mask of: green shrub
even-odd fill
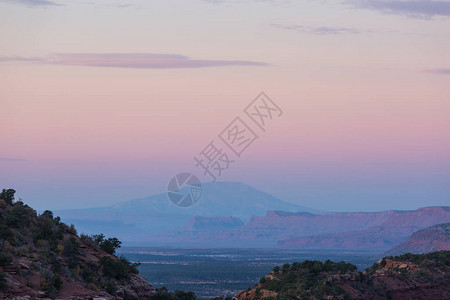
[[[14,196],[16,192],[14,189],[3,189],[1,193],[0,194],[0,199],[2,199],[9,205],[13,205],[13,202],[15,198],[15,196]]]
[[[63,282],[60,276],[51,272],[46,272],[41,280],[39,284],[40,289],[43,291],[52,298],[55,298],[58,293],[61,289],[63,285]]]
[[[42,217],[47,218],[51,220],[53,220],[53,212],[48,210],[45,210],[41,215]]]
[[[74,268],[76,267],[78,263],[79,257],[78,257],[80,253],[79,251],[79,247],[80,245],[74,236],[71,236],[70,238],[65,241],[63,254],[67,257],[67,263],[69,268]]]
[[[105,256],[100,259],[100,265],[102,269],[103,274],[108,277],[114,278],[118,280],[125,279],[129,279],[131,274],[138,274],[137,266],[140,264],[129,262],[125,257],[121,257],[118,261],[106,256]]]
[[[53,277],[53,285],[56,289],[58,291],[62,288],[63,282],[61,278],[58,274],[55,274]]]
[[[80,245],[74,236],[70,236],[65,242],[64,249],[64,254],[69,257],[79,255],[79,247]]]
[[[83,265],[81,271],[81,275],[84,280],[89,283],[96,283],[97,281],[97,275],[98,267],[96,264],[92,263],[88,263],[87,265]]]
[[[116,250],[117,249],[121,247],[122,242],[120,241],[116,238],[115,237],[106,239],[104,235],[102,234],[97,234],[99,235],[94,235],[93,234],[92,239],[101,249],[110,254],[114,254]]]
[[[61,264],[58,258],[59,257],[50,253],[49,258],[49,262],[52,267],[52,270],[55,272],[59,272],[61,269]]]
[[[48,241],[54,237],[56,238],[54,235],[53,221],[50,219],[41,215],[41,216],[38,217],[37,221],[36,226],[34,229],[33,235],[33,239],[35,243],[39,240],[44,240]]]
[[[116,295],[115,294],[117,290],[117,287],[116,286],[113,282],[109,281],[108,281],[105,288],[106,292],[112,295]]]
[[[31,223],[31,219],[35,216],[35,211],[28,206],[19,201],[14,204],[10,210],[9,213],[6,218],[6,223],[9,227],[16,228],[22,228],[30,224]]]
[[[14,234],[12,230],[2,221],[4,220],[0,220],[0,235],[1,239],[3,239],[8,241],[11,243],[15,238],[14,239]]]
[[[120,257],[120,262],[125,266],[127,273],[131,274],[135,274],[135,275],[139,274],[139,273],[138,269],[137,269],[140,264],[141,263],[132,263],[127,259],[123,256]]]
[[[109,257],[105,256],[100,259],[100,266],[101,264],[103,274],[108,277],[114,278],[119,280],[121,279],[125,279],[129,277],[126,271],[126,269],[124,265],[119,261],[117,261]]]
[[[156,297],[154,298],[159,299],[168,299],[169,295],[169,293],[168,289],[164,286],[160,288],[156,288]]]
[[[190,291],[188,292],[177,290],[175,292],[175,296],[177,300],[195,300],[196,298],[194,293]]]

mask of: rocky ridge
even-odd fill
[[[0,194],[0,299],[141,299],[151,299],[155,294],[153,287],[145,279],[138,275],[137,264],[132,263],[123,257],[115,257],[114,252],[120,245],[120,241],[114,238],[106,238],[102,235],[90,236],[77,234],[76,229],[63,223],[49,211],[39,214],[21,201],[14,202],[14,190],[3,190]]]

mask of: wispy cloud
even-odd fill
[[[358,8],[374,10],[392,14],[402,14],[410,17],[427,18],[431,18],[437,16],[450,16],[450,1],[419,0],[406,1],[404,0],[348,0],[346,3]]]
[[[26,159],[18,158],[14,158],[0,157],[0,162],[23,162],[27,161]]]
[[[218,60],[192,59],[186,56],[181,55],[167,54],[137,53],[61,53],[45,57],[20,57],[14,56],[4,57],[0,57],[0,62],[12,62],[16,61],[23,62],[32,62],[42,64],[51,64],[77,66],[120,68],[151,69],[189,68],[199,68],[225,66],[266,66],[267,64],[263,62],[259,62],[244,60]]]
[[[38,57],[30,57],[12,56],[0,56],[0,62],[16,61],[29,62],[34,62],[43,61],[43,59]]]
[[[439,69],[430,69],[425,71],[425,72],[439,75],[450,75],[450,68],[441,68]]]
[[[203,0],[203,1],[215,4],[230,3],[234,4],[251,3],[274,3],[272,4],[280,3],[284,4],[286,3],[290,3],[290,0]]]
[[[325,35],[348,34],[357,34],[362,33],[361,31],[354,29],[350,28],[336,27],[315,27],[296,25],[286,25],[274,23],[270,25],[272,26],[281,29],[290,30],[295,31],[300,33],[304,33],[320,35]]]
[[[36,7],[43,6],[60,6],[61,4],[56,3],[52,1],[46,0],[0,0],[0,2],[10,3],[14,3],[28,6],[32,6]]]

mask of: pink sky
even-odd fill
[[[259,92],[264,91],[284,110],[283,116],[275,121],[221,179],[245,182],[288,201],[319,209],[338,210],[360,210],[401,209],[450,204],[450,55],[450,14],[448,1],[432,1],[432,6],[408,0],[399,6],[389,6],[388,2],[348,1],[346,5],[336,1],[275,1],[238,3],[234,1],[134,1],[128,6],[101,0],[95,4],[37,1],[0,1],[0,100],[2,115],[0,119],[0,180],[4,186],[17,189],[20,196],[37,208],[101,206],[164,191],[171,176],[183,171],[196,172],[192,158],[223,130]]]

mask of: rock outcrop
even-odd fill
[[[261,279],[259,284],[245,291],[239,292],[235,297],[240,300],[251,300],[268,298],[285,299],[393,299],[410,299],[427,300],[450,299],[450,283],[448,279],[450,274],[450,250],[422,255],[415,255],[409,254],[401,256],[381,259],[371,267],[362,272],[358,272],[355,266],[341,262],[335,263],[328,261],[324,263],[317,261],[307,261],[300,263],[287,264],[280,268],[275,268],[273,272]]]

